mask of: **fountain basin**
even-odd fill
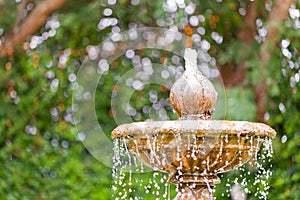
[[[216,174],[225,172],[239,167],[253,158],[258,152],[262,142],[267,138],[273,138],[277,135],[274,130],[265,124],[242,121],[208,120],[176,120],[174,121],[138,122],[120,125],[112,131],[112,138],[123,138],[129,150],[135,154],[142,162],[155,170],[166,172],[169,174],[169,181],[178,185],[179,194],[174,199],[213,199],[209,186],[212,186],[220,182]]]

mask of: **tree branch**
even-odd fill
[[[2,57],[7,56],[9,52],[12,52],[12,49],[17,45],[25,41],[27,37],[33,34],[42,27],[45,23],[49,15],[61,7],[67,0],[44,0],[36,6],[25,21],[18,27],[14,27],[12,30],[14,29],[13,34],[9,34],[5,36],[1,46],[0,47],[0,57]]]
[[[264,71],[267,63],[270,59],[274,49],[278,43],[280,38],[278,34],[279,30],[279,26],[283,23],[288,16],[288,12],[290,7],[294,0],[276,0],[273,5],[271,12],[269,14],[266,24],[267,31],[267,35],[263,44],[262,45],[260,56],[261,64],[262,75],[265,75]],[[258,121],[264,122],[265,109],[267,93],[268,88],[266,83],[263,79],[255,86],[255,99],[257,107],[257,115]]]

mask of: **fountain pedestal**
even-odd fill
[[[178,179],[174,180],[169,180],[173,183],[177,185],[177,194],[173,200],[213,200],[215,199],[212,194],[212,189],[214,185],[220,183],[220,179],[215,175],[211,176],[204,176],[198,175],[200,176],[194,175],[186,176],[182,175],[184,176],[178,176]]]
[[[193,185],[187,184],[179,184],[178,188],[178,192],[174,199],[172,200],[213,200],[215,199],[212,194],[211,189],[207,188],[209,187],[205,185],[201,185],[191,184]]]
[[[260,149],[261,143],[266,139],[276,137],[276,132],[266,124],[240,121],[211,120],[217,96],[214,86],[197,69],[196,56],[196,52],[188,48],[185,53],[186,70],[183,74],[174,84],[171,90],[170,97],[171,104],[180,118],[178,120],[170,121],[138,122],[120,125],[112,131],[112,138],[124,138],[128,149],[136,155],[142,162],[155,170],[163,171],[169,174],[169,181],[177,185],[177,195],[173,200],[213,200],[212,189],[210,188],[221,181],[216,175],[240,167],[254,157]]]

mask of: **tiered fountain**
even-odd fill
[[[175,82],[171,89],[170,96],[170,100],[173,108],[179,116],[179,120],[171,121],[137,122],[129,124],[122,124],[112,131],[112,138],[124,138],[128,149],[132,152],[144,163],[155,170],[160,170],[169,174],[169,181],[177,185],[177,194],[174,200],[214,200],[211,187],[221,182],[216,174],[225,172],[239,167],[246,163],[256,155],[260,148],[262,142],[267,138],[273,138],[277,135],[274,130],[265,124],[242,121],[211,120],[217,98],[217,93],[212,83],[201,74],[197,69],[197,55],[195,50],[190,49],[186,49],[184,58],[186,63],[186,69],[182,76]]]

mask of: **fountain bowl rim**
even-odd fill
[[[244,135],[265,137],[274,138],[276,137],[276,131],[269,126],[263,123],[252,122],[244,121],[238,121],[216,120],[179,120],[161,121],[137,122],[126,124],[120,125],[113,130],[111,134],[112,138],[117,138],[129,136],[134,137],[148,135],[178,134],[183,134],[194,133],[200,136],[208,135],[208,134],[217,136],[221,134],[234,135]]]

